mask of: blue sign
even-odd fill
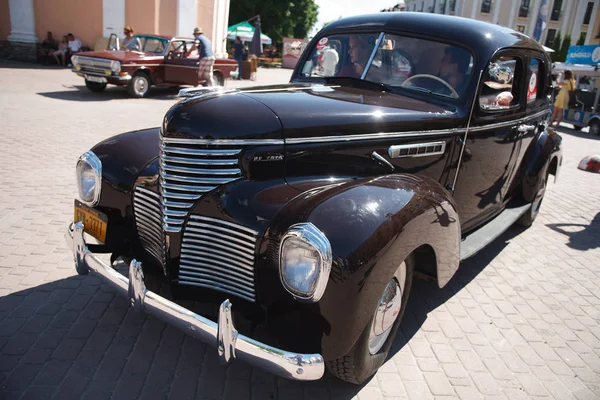
[[[570,46],[568,52],[566,60],[566,64],[582,64],[595,65],[600,63],[600,45],[587,45],[585,46]]]

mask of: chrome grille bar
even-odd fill
[[[205,140],[179,139],[162,137],[160,147],[160,167],[162,202],[162,218],[163,228],[169,232],[179,232],[191,208],[203,194],[213,190],[220,185],[226,184],[242,177],[238,158],[243,149],[240,145],[212,144]]]
[[[145,250],[157,260],[164,268],[165,264],[165,243],[162,235],[160,195],[138,185],[135,189],[133,198],[134,214],[137,228],[138,236]]]
[[[255,302],[254,268],[255,250],[258,233],[252,229],[230,222],[203,216],[191,215],[186,226],[182,241],[179,276],[179,284],[204,287],[232,294],[250,301]]]

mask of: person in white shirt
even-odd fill
[[[322,60],[322,64],[324,71],[324,76],[334,76],[336,72],[336,68],[339,61],[339,55],[337,51],[332,47],[328,46],[323,53]]]
[[[81,50],[82,44],[80,40],[74,37],[75,36],[71,33],[67,34],[68,40],[68,51],[67,58],[69,61],[68,67],[71,67],[70,58],[73,54],[78,52]]]

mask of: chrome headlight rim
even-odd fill
[[[118,61],[111,61],[110,66],[111,72],[114,74],[118,74],[121,70],[121,63]]]
[[[293,224],[282,237],[279,248],[279,275],[283,286],[295,299],[308,302],[316,302],[320,300],[326,288],[330,275],[332,263],[332,252],[330,243],[325,234],[318,229],[315,225],[309,222]],[[320,258],[319,269],[319,273],[315,287],[312,293],[304,293],[289,285],[284,278],[284,269],[283,250],[287,240],[293,238],[298,239],[314,248],[317,252]]]
[[[77,182],[78,188],[78,192],[81,202],[89,206],[94,206],[98,204],[100,199],[101,194],[102,172],[102,164],[99,158],[92,151],[88,151],[81,155],[78,160],[76,166]],[[95,182],[94,194],[92,200],[87,200],[83,198],[81,184],[80,168],[79,167],[81,163],[85,163],[90,166],[94,174],[94,184]]]
[[[75,55],[72,55],[71,58],[71,62],[74,67],[77,67],[79,64],[79,56]]]

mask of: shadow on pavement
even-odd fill
[[[444,288],[440,289],[435,281],[414,279],[406,310],[398,333],[389,353],[388,360],[404,347],[422,326],[426,320],[429,313],[444,303],[465,287],[471,281],[476,278],[509,243],[513,239],[526,229],[515,225],[510,228],[503,234],[479,253],[461,263],[457,272]]]
[[[69,68],[61,66],[54,64],[48,64],[50,65],[42,64],[30,63],[12,60],[2,59],[0,61],[0,68],[13,69],[20,69],[24,70],[28,69],[35,70],[52,70],[69,69]]]
[[[97,102],[115,100],[122,100],[126,99],[137,100],[130,96],[125,88],[109,85],[104,91],[96,93],[90,91],[83,85],[63,85],[65,91],[45,92],[36,93],[45,97],[60,100],[74,101]],[[146,99],[157,100],[175,100],[180,89],[179,87],[152,87]]]
[[[259,399],[294,398],[326,399],[331,398],[350,399],[365,387],[343,383],[328,373],[319,381],[301,383],[276,377],[238,360],[226,367],[220,367],[216,349],[190,337],[157,319],[133,310],[126,299],[119,296],[93,276],[74,276],[69,278],[28,289],[0,298],[0,398],[38,397],[49,398],[192,398],[196,397],[225,398],[251,397]],[[514,226],[479,254],[463,263],[451,281],[442,290],[433,282],[415,279],[403,323],[390,352],[390,358],[407,344],[427,318],[427,314],[445,302],[475,278],[522,230]]]
[[[558,126],[560,127],[555,127],[559,133],[563,134],[567,134],[580,138],[595,140],[600,140],[600,135],[595,135],[588,133],[590,132],[580,130],[572,129],[568,127],[573,125],[569,124],[569,126],[562,125]]]
[[[600,212],[594,218],[589,225],[564,223],[558,224],[547,224],[547,226],[553,230],[569,237],[569,241],[567,244],[570,248],[583,251],[594,249],[600,247]],[[574,231],[570,231],[563,229],[568,227],[581,228]]]

